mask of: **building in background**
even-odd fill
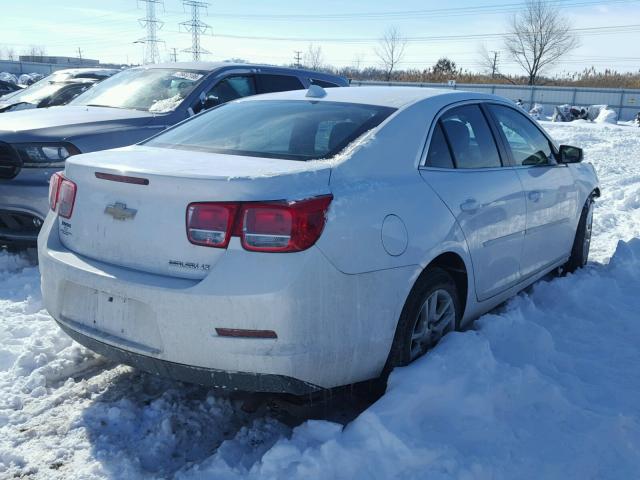
[[[119,64],[101,64],[99,60],[84,58],[59,56],[21,55],[17,61],[11,60],[0,60],[0,72],[6,72],[18,75],[25,73],[38,73],[46,76],[57,70],[70,68],[89,67],[120,68],[125,65]]]

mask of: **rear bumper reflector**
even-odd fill
[[[248,338],[265,338],[274,339],[278,337],[275,331],[269,330],[254,330],[238,329],[220,328],[216,328],[216,333],[220,336],[225,337]]]
[[[119,175],[100,172],[95,172],[95,177],[99,179],[138,185],[149,185],[149,180],[145,178],[128,176]]]

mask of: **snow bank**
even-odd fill
[[[431,353],[410,366],[393,372],[386,395],[345,428],[326,422],[308,422],[295,429],[291,437],[278,441],[252,469],[232,468],[235,476],[261,479],[394,478],[432,478],[491,479],[588,478],[634,478],[640,470],[640,377],[636,372],[640,361],[640,296],[640,238],[626,243],[621,242],[608,266],[593,266],[575,275],[537,284],[529,295],[524,294],[511,301],[503,311],[483,316],[474,331],[451,334]],[[233,478],[225,459],[218,454],[203,464],[186,471],[180,478]]]
[[[501,308],[479,319],[474,330],[448,335],[434,350],[414,364],[392,373],[388,393],[347,426],[325,421],[306,421],[293,430],[270,412],[244,413],[237,401],[201,387],[166,380],[109,363],[69,340],[42,309],[37,268],[26,257],[0,253],[0,478],[66,479],[70,478],[291,479],[335,478],[530,479],[638,478],[640,460],[640,264],[640,139],[637,128],[578,122],[563,124],[542,123],[559,142],[584,146],[587,161],[593,162],[600,176],[603,194],[596,204],[591,265],[576,274],[539,283]]]
[[[604,108],[601,108],[597,116],[594,121],[597,123],[602,123],[617,124],[617,113],[613,110],[604,105]]]

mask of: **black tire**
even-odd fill
[[[399,319],[391,349],[383,373],[384,380],[395,367],[407,365],[418,357],[412,357],[412,338],[419,314],[426,301],[438,290],[442,290],[448,293],[452,301],[454,312],[452,325],[446,329],[442,335],[458,328],[462,314],[461,304],[455,283],[451,275],[441,268],[434,267],[427,270],[422,274],[412,289],[406,301]],[[423,351],[418,356],[422,355],[438,341],[439,337]]]
[[[591,194],[583,207],[577,229],[572,248],[571,255],[569,259],[563,268],[563,274],[572,273],[586,265],[588,258],[591,240],[594,199]]]

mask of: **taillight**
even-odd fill
[[[55,173],[50,180],[49,193],[49,204],[51,209],[56,212],[62,217],[68,219],[72,216],[75,200],[77,188],[76,184],[70,180],[66,178],[60,173]]]
[[[55,211],[57,206],[59,188],[63,177],[60,173],[54,173],[50,179],[49,188],[49,203],[51,210]]]
[[[241,217],[243,222],[241,241],[244,248],[252,251],[275,252],[292,252],[305,250],[311,247],[319,238],[325,225],[326,213],[333,196],[325,196],[312,199],[284,204],[244,204]]]
[[[190,242],[197,245],[221,248],[226,248],[229,242],[233,225],[238,207],[238,204],[216,203],[193,203],[188,206],[187,213],[187,235]]]
[[[187,209],[187,235],[190,242],[197,245],[222,248],[227,248],[231,236],[240,237],[243,248],[250,251],[269,252],[295,252],[308,249],[318,240],[324,228],[327,211],[333,197],[328,195],[295,202],[252,202],[222,203],[217,202],[197,203],[190,204]]]

